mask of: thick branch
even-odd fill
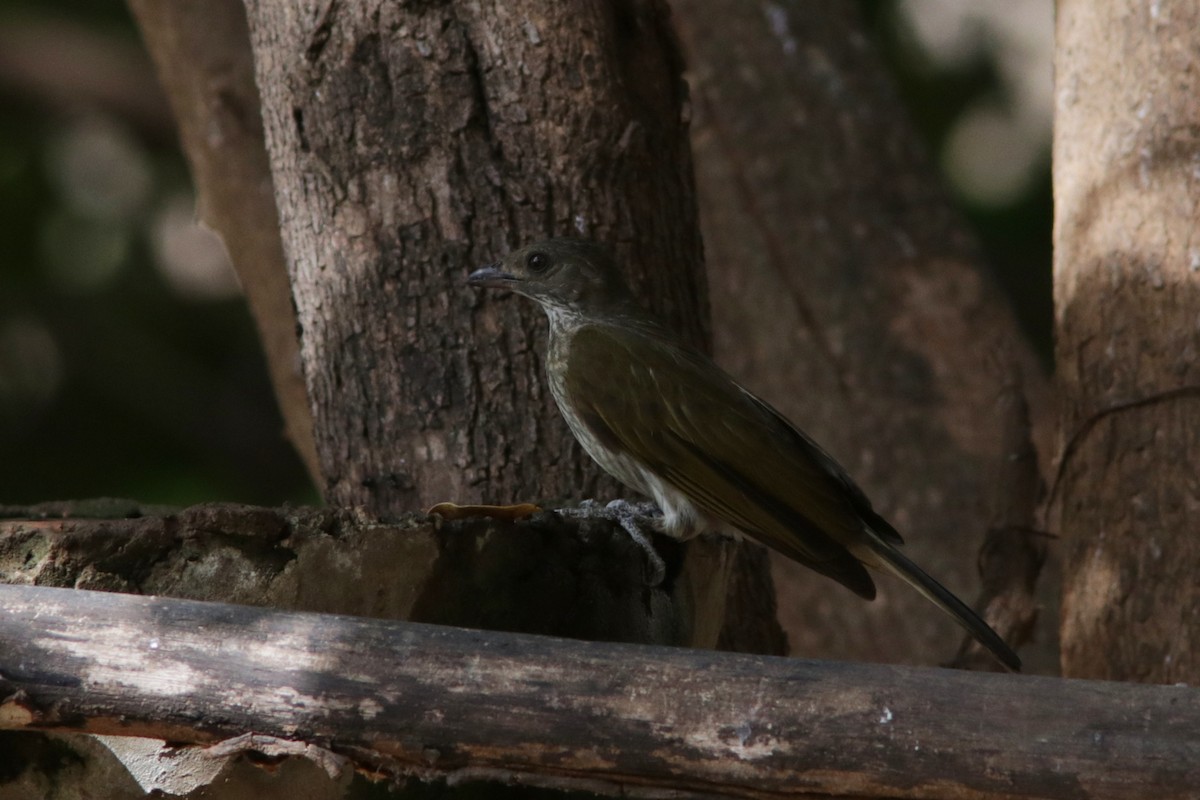
[[[669,790],[764,798],[805,792],[919,798],[1183,798],[1200,785],[1200,692],[1193,688],[1139,686],[733,655],[625,645],[609,645],[228,605],[32,587],[0,586],[0,726],[12,729],[64,730],[161,737],[180,742],[209,742],[251,731],[318,744],[385,773],[451,778],[500,777],[529,784],[650,795]]]
[[[287,434],[316,485],[322,485],[312,430],[312,418],[303,379],[299,371],[299,344],[266,151],[245,14],[240,0],[178,0],[168,3],[130,0],[130,5],[172,106],[199,198],[201,220],[222,237],[257,324]]]

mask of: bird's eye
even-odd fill
[[[539,252],[533,252],[527,258],[526,263],[527,267],[531,272],[538,273],[544,272],[550,265],[550,258],[543,253]]]

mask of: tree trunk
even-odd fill
[[[1015,353],[1043,440],[1050,421],[1045,379],[960,218],[951,210],[883,67],[868,43],[854,4],[838,1],[759,4],[727,0],[677,0],[673,3],[689,64],[696,110],[693,137],[718,360],[828,448],[863,485],[877,507],[908,539],[907,553],[965,599],[978,594],[977,555],[994,506],[1009,493],[999,478],[1008,459],[1004,418],[994,407],[1013,377],[987,365],[993,352]],[[952,622],[911,589],[885,577],[878,601],[866,605],[796,564],[776,559],[781,618],[797,655],[935,664],[952,656],[961,635]],[[1015,557],[997,568],[1014,577],[1009,589],[1027,595],[1028,564],[1040,561],[1041,545],[1014,531]],[[1028,639],[1032,602],[1014,618],[1002,593],[989,593],[988,616],[1021,642]],[[1055,669],[1053,613],[1034,653],[1022,653],[1033,670]],[[1036,501],[1036,479],[1022,486],[1029,509]]]
[[[327,501],[391,514],[448,499],[473,502],[619,493],[578,448],[543,387],[544,323],[538,310],[517,298],[492,302],[464,286],[466,273],[519,245],[549,235],[586,235],[612,244],[641,295],[696,342],[704,344],[705,299],[679,60],[663,3],[653,0],[559,4],[509,2],[424,5],[251,2],[247,4],[269,152],[301,331],[301,344]]]
[[[1065,675],[1162,682],[1200,682],[1200,471],[1200,248],[1195,233],[1200,217],[1200,11],[1195,4],[1062,1],[1058,3],[1054,161],[1057,356],[1062,394],[1061,527],[1065,545],[1062,633]]]

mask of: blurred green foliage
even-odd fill
[[[106,495],[125,496],[152,503],[181,504],[218,500],[272,504],[316,501],[316,496],[282,431],[252,322],[240,296],[182,292],[156,264],[154,239],[163,207],[189,191],[185,164],[172,139],[84,108],[70,107],[6,85],[0,80],[0,321],[0,504]],[[988,258],[1040,352],[1050,353],[1050,186],[1048,160],[1024,196],[1001,208],[964,203],[962,209],[976,229]],[[999,91],[994,68],[986,55],[948,71],[914,60],[892,2],[863,3],[873,35],[896,74],[900,90],[934,153],[942,147],[954,122],[974,98]],[[57,0],[53,3],[0,2],[0,28],[16,19],[54,15],[130,43],[137,34],[123,4],[114,0]],[[114,177],[93,162],[106,148],[127,160]],[[98,208],[86,195],[88,180],[100,181]],[[73,179],[63,174],[74,151]],[[74,189],[71,180],[82,181],[84,196]]]

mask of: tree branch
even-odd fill
[[[297,324],[284,259],[270,171],[264,142],[258,93],[254,83],[253,62],[244,9],[240,0],[184,0],[168,3],[130,0],[129,4],[171,104],[199,198],[198,213],[204,223],[222,237],[257,325],[287,435],[317,488],[323,486],[313,438],[311,410],[300,370]]]
[[[353,758],[360,766],[386,774],[462,780],[483,776],[529,784],[651,796],[667,791],[763,798],[799,793],[918,798],[1183,798],[1200,785],[1200,691],[1185,687],[1141,686],[735,655],[665,648],[592,643],[239,606],[38,587],[0,586],[0,727],[162,737],[177,742],[208,743],[250,732],[311,743]]]

